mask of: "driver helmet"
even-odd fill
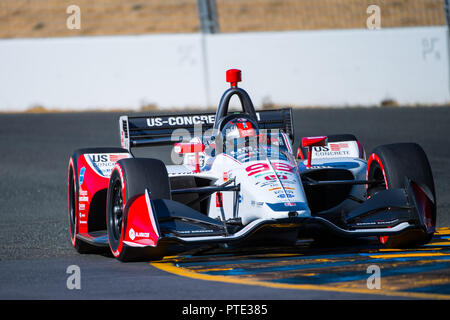
[[[257,136],[259,132],[256,121],[246,118],[236,118],[227,122],[222,131],[222,135],[224,139],[227,143],[234,143],[234,144],[248,140],[248,138]]]
[[[223,132],[225,137],[234,138],[239,138],[255,136],[257,135],[257,126],[255,122],[249,119],[245,118],[237,118],[229,121],[223,128]]]

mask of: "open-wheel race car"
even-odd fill
[[[419,246],[428,242],[436,230],[436,198],[433,178],[427,155],[417,143],[404,143],[384,145],[375,148],[367,157],[362,146],[353,134],[345,134],[301,138],[299,150],[293,151],[294,127],[291,108],[256,111],[248,94],[236,85],[242,80],[240,70],[232,69],[227,71],[227,81],[232,85],[222,96],[216,113],[202,113],[136,116],[121,116],[119,120],[121,148],[90,148],[76,150],[70,158],[68,169],[68,204],[70,237],[73,245],[79,252],[86,252],[99,247],[109,248],[114,256],[121,261],[137,259],[160,259],[174,246],[188,247],[209,244],[220,244],[231,246],[258,244],[275,245],[294,245],[299,238],[327,239],[335,237],[344,238],[377,238],[382,245],[389,247]],[[160,146],[173,145],[171,156],[174,164],[166,164],[157,159],[135,157],[132,152],[133,148]],[[229,113],[230,99],[234,96],[239,98],[243,110]]]

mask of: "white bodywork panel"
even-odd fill
[[[170,177],[186,175],[190,176],[194,175],[211,180],[211,185],[218,186],[234,178],[234,184],[240,184],[239,199],[235,201],[236,193],[232,191],[213,193],[210,198],[208,214],[211,218],[225,219],[240,218],[245,225],[259,219],[272,219],[287,218],[290,212],[296,212],[297,216],[307,216],[311,215],[298,171],[311,170],[337,166],[345,168],[353,173],[355,179],[365,180],[366,161],[359,159],[359,150],[356,141],[329,143],[326,147],[335,149],[335,154],[325,154],[318,150],[313,153],[312,168],[306,168],[306,161],[288,161],[280,159],[267,159],[244,162],[240,162],[227,154],[219,154],[213,159],[204,152],[199,153],[202,170],[198,173],[194,172],[195,158],[194,154],[185,154],[182,165],[168,165],[167,169]],[[365,186],[353,186],[351,195],[362,199],[365,192]],[[350,204],[345,200],[340,206],[343,208]],[[292,152],[291,142],[287,139],[288,149]],[[233,208],[236,202],[237,208]]]

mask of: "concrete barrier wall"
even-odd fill
[[[362,30],[318,31],[253,34],[219,35],[209,38],[208,43],[209,69],[211,74],[211,85],[213,96],[221,91],[223,78],[223,70],[230,66],[236,66],[245,70],[244,82],[257,105],[264,100],[282,104],[311,105],[378,105],[382,100],[393,99],[402,104],[429,103],[442,103],[450,101],[449,90],[449,75],[447,37],[446,28],[418,28],[384,29],[377,31]]]
[[[4,40],[0,42],[0,109],[23,110],[35,105],[41,105],[47,108],[73,109],[82,108],[136,108],[146,104],[157,104],[161,106],[202,106],[206,104],[205,97],[200,35],[177,35],[158,36],[100,37],[44,39]]]
[[[401,104],[440,104],[450,102],[448,36],[446,27],[423,27],[375,30],[338,30],[202,35],[198,34],[39,39],[0,40],[0,111],[25,110],[38,104],[47,108],[70,109],[108,108],[138,108],[144,105],[155,104],[162,108],[169,107],[181,108],[215,106],[227,85],[225,81],[225,69],[240,68],[243,72],[243,87],[248,91],[257,106],[266,103],[302,106],[330,106],[377,105],[383,100],[392,99]]]

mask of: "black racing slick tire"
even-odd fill
[[[419,186],[429,197],[430,206],[429,211],[430,215],[428,218],[432,230],[436,225],[436,198],[434,181],[430,164],[426,155],[421,146],[415,143],[397,143],[376,147],[369,156],[367,164],[367,180],[374,180],[379,182],[369,186],[367,192],[369,197],[379,191],[392,188],[407,188],[407,179],[409,179]],[[431,239],[434,233],[427,233],[422,230],[411,230],[405,234],[401,234],[397,236],[380,237],[380,241],[385,247],[392,248],[412,247],[422,245],[428,243]]]
[[[128,202],[139,196],[143,195],[146,189],[150,192],[152,200],[161,199],[171,199],[170,188],[168,174],[165,165],[162,161],[155,159],[132,158],[119,160],[111,174],[108,190],[107,201],[107,215],[106,219],[108,240],[111,251],[116,258],[121,261],[136,261],[160,259],[164,256],[165,248],[159,246],[139,248],[127,246],[123,241],[126,228],[126,216],[125,208]]]
[[[126,150],[121,148],[107,147],[101,147],[99,148],[93,148],[77,149],[69,159],[68,174],[68,190],[67,188],[68,204],[69,230],[69,235],[73,246],[78,253],[97,253],[103,250],[99,247],[91,245],[77,238],[79,227],[78,221],[79,209],[78,199],[80,191],[80,179],[78,171],[78,158],[84,154],[91,153],[120,153],[129,152]]]

